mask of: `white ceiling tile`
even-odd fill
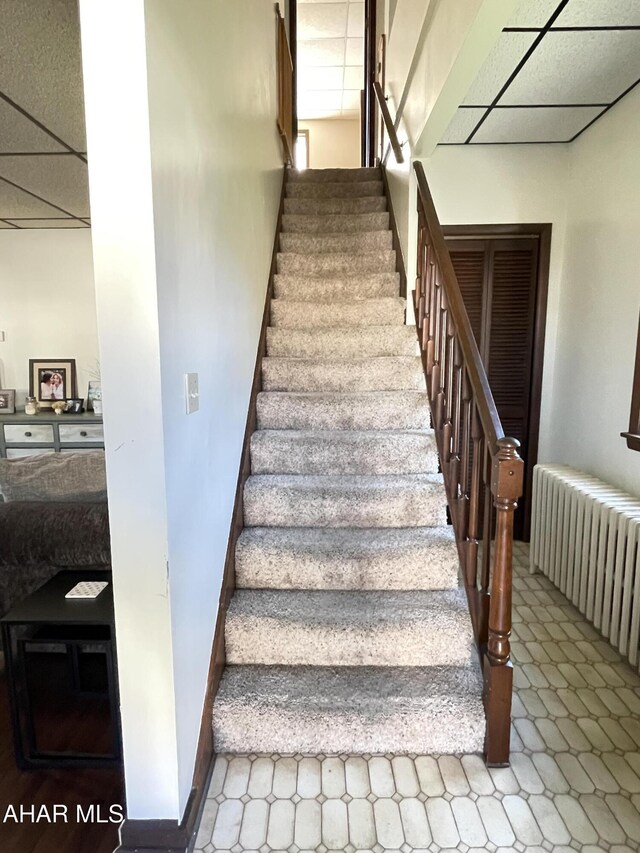
[[[344,86],[348,89],[362,89],[364,86],[364,67],[360,65],[361,66],[349,66],[345,67]]]
[[[308,4],[300,8],[298,15],[297,28],[298,38],[302,40],[341,37],[346,36],[347,20],[347,2],[339,3]]]
[[[364,38],[347,38],[346,61],[346,65],[354,65],[363,64],[364,60]]]
[[[0,152],[7,153],[41,152],[46,151],[63,151],[67,150],[38,127],[34,123],[5,101],[0,98]]]
[[[500,100],[500,104],[559,104],[608,103],[616,98],[640,77],[640,31],[576,31],[570,32],[549,32],[544,38]]]
[[[352,2],[349,4],[348,19],[348,28],[347,35],[351,37],[361,37],[364,33],[364,2]]]
[[[89,212],[87,169],[86,164],[73,155],[65,156],[45,156],[0,157],[0,177],[5,177],[27,190],[36,193],[51,203],[60,207],[64,212],[79,216],[87,216]],[[47,214],[39,210],[35,215],[54,215],[50,208]],[[15,212],[15,216],[28,215]]]
[[[346,0],[297,0],[298,5],[304,4],[308,4],[315,3],[313,4],[326,3],[344,3]]]
[[[333,110],[341,110],[342,106],[342,91],[306,91],[299,100],[298,105],[300,113],[304,113]]]
[[[640,2],[636,0],[569,0],[568,4],[559,15],[553,26],[640,26]]]
[[[360,109],[356,110],[342,110],[342,118],[349,120],[356,120],[360,118]]]
[[[332,90],[343,88],[344,68],[341,64],[340,66],[316,67],[303,67],[299,69],[297,82],[299,91],[319,89]]]
[[[308,66],[334,66],[344,64],[345,44],[345,38],[340,39],[323,39],[300,41],[298,43],[298,62],[301,67]]]
[[[464,143],[486,111],[485,109],[464,108],[457,110],[444,135],[440,141],[442,143]]]
[[[537,37],[537,33],[503,33],[490,53],[463,102],[466,105],[490,105]]]
[[[89,226],[79,220],[69,219],[22,219],[20,220],[8,220],[20,228],[25,229],[69,229],[88,228]]]
[[[343,111],[348,110],[354,110],[356,111],[360,109],[361,95],[361,90],[346,90],[343,92],[342,107]]]
[[[507,27],[544,27],[547,22],[558,7],[560,0],[522,0],[519,8],[508,21]],[[608,2],[608,0],[596,0],[596,2]]]
[[[2,90],[13,100],[76,150],[86,150],[78,6],[77,0],[38,0],[32,3],[21,0],[2,0],[0,7],[0,76]]]
[[[17,230],[16,227],[7,222],[0,220],[0,230]]]
[[[338,118],[342,113],[338,110],[312,110],[307,113],[306,112],[300,113],[299,111],[298,118],[303,121],[321,119],[333,119]]]
[[[473,138],[472,143],[541,142],[568,141],[581,130],[601,112],[602,108],[585,107],[555,108],[547,107],[543,108],[527,108],[493,109]]]
[[[56,211],[52,207],[22,191],[14,187],[0,179],[0,217],[5,219],[15,217],[44,217],[55,215]],[[0,176],[2,173],[2,161],[6,158],[0,158]]]

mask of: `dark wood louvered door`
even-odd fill
[[[462,237],[461,228],[445,228],[453,264],[505,433],[521,441],[521,454],[525,462],[524,493],[514,520],[514,536],[518,539],[529,539],[531,475],[537,456],[544,317],[546,303],[545,250],[548,257],[548,240],[541,240],[541,233],[492,235],[479,228],[477,237],[471,225]]]

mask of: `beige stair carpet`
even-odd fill
[[[414,328],[407,327],[381,175],[377,169],[327,169],[288,174],[267,347],[257,405],[257,429],[251,439],[252,472],[244,491],[244,527],[236,547],[236,589],[226,619],[227,666],[215,703],[213,724],[216,750],[227,752],[332,753],[437,753],[482,751],[484,732],[481,679],[464,590],[460,589],[457,550],[446,516],[446,502]]]

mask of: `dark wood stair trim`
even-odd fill
[[[245,483],[251,472],[250,441],[257,424],[257,396],[262,387],[262,359],[266,354],[267,336],[277,263],[277,258],[284,206],[287,172],[286,167],[283,173],[279,207],[268,282],[253,377],[230,528],[217,616],[215,628],[193,776],[193,786],[182,821],[162,820],[125,820],[120,830],[121,846],[117,848],[117,853],[186,853],[205,803],[214,757],[212,718],[214,701],[226,662],[224,640],[226,614],[235,588],[235,553],[237,540],[244,526],[243,511],[243,495]]]

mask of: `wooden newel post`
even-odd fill
[[[496,522],[494,556],[491,587],[487,649],[485,664],[485,710],[487,718],[486,758],[489,765],[498,766],[508,764],[509,756],[512,679],[512,667],[510,659],[510,640],[512,613],[512,562],[514,513],[523,488],[523,462],[518,453],[519,442],[512,438],[498,439],[498,452],[493,461],[491,489],[496,510]]]

